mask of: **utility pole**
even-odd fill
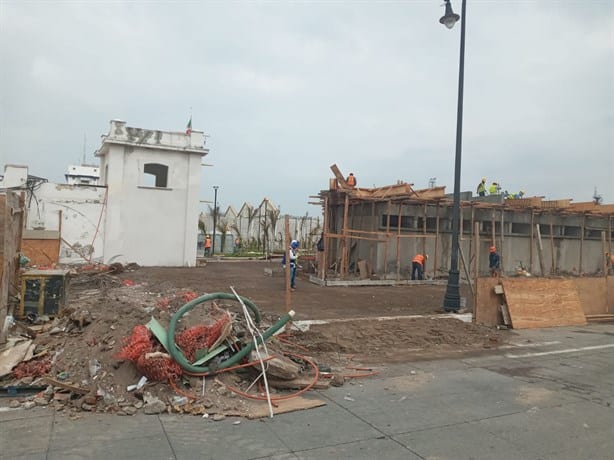
[[[215,252],[216,231],[217,219],[217,194],[219,187],[219,186],[215,185],[217,186],[213,186],[214,192],[214,200],[213,221],[213,233],[212,250],[211,254],[212,256]]]

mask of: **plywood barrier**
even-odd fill
[[[30,265],[40,266],[57,264],[59,262],[60,240],[58,239],[24,239],[22,241],[22,251],[30,260]]]
[[[503,323],[501,314],[499,312],[498,307],[500,302],[498,297],[494,291],[494,286],[499,283],[500,278],[484,277],[476,279],[476,303],[474,309],[474,321],[477,323],[492,326]]]
[[[523,279],[504,278],[502,282],[512,323],[515,329],[581,325],[588,324],[582,308],[576,284],[573,279],[545,279],[541,278]]]
[[[504,278],[500,280],[508,280],[525,285],[529,288],[531,282],[537,281],[554,283],[555,289],[559,289],[556,283],[572,280],[575,284],[584,315],[595,315],[614,314],[614,276],[607,277],[581,277],[567,279],[515,278]],[[496,279],[483,277],[476,280],[476,306],[474,310],[474,318],[476,323],[493,326],[502,323],[502,317],[498,310],[500,300],[494,292],[494,285],[498,283]]]
[[[592,315],[608,313],[607,304],[607,293],[608,289],[607,285],[607,281],[605,277],[583,277],[581,278],[573,278],[579,295],[582,308],[585,315]]]

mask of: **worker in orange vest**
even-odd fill
[[[347,184],[351,187],[355,187],[357,183],[356,177],[355,177],[353,173],[350,173],[346,180]]]
[[[411,280],[424,280],[424,267],[425,263],[429,256],[425,254],[417,254],[412,261],[412,271]]]
[[[211,252],[212,242],[210,235],[206,235],[205,241],[204,244],[205,256],[210,255]]]

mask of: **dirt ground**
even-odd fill
[[[296,319],[328,319],[417,315],[442,313],[442,308],[445,286],[436,285],[402,286],[395,287],[377,286],[344,287],[332,286],[322,287],[309,282],[307,276],[299,271],[296,291],[292,293],[292,307],[296,312]],[[230,292],[231,285],[242,296],[249,298],[264,312],[281,314],[285,312],[285,282],[283,277],[265,276],[265,269],[279,270],[280,262],[258,261],[221,261],[208,263],[204,266],[195,268],[181,268],[143,267],[133,272],[125,272],[118,276],[124,279],[131,279],[140,283],[146,283],[153,292],[162,292],[168,288],[189,289],[199,293]],[[467,286],[461,286],[461,296],[470,298]]]
[[[300,273],[296,289],[291,295],[291,307],[296,313],[295,320],[331,320],[331,323],[312,325],[306,333],[295,333],[295,339],[314,352],[352,355],[366,362],[395,362],[444,356],[490,349],[503,342],[510,333],[491,328],[447,318],[397,318],[392,321],[373,321],[371,318],[443,314],[442,305],[445,289],[443,285],[323,287],[308,281],[308,275]],[[251,299],[266,315],[280,315],[286,312],[285,301],[285,282],[283,276],[265,276],[265,269],[279,270],[279,262],[259,261],[215,261],[198,268],[182,268],[144,267],[132,272],[124,272],[118,277],[146,284],[151,292],[163,292],[170,288],[191,290],[199,294],[231,291],[230,285],[242,296]],[[461,296],[470,298],[468,286],[461,286]]]
[[[94,271],[77,273],[71,279],[67,304],[62,314],[51,321],[22,322],[13,332],[31,338],[35,358],[18,366],[12,373],[0,379],[0,385],[50,384],[45,394],[11,400],[13,406],[49,405],[76,418],[84,411],[109,412],[132,416],[136,411],[174,411],[194,414],[245,415],[263,409],[256,406],[261,403],[238,397],[232,388],[245,390],[257,376],[253,368],[208,376],[205,390],[205,379],[184,374],[179,378],[151,380],[142,390],[130,391],[128,387],[137,383],[144,373],[137,370],[137,363],[118,356],[137,326],[146,325],[153,316],[165,329],[176,311],[190,300],[201,295],[220,292],[231,293],[231,286],[242,296],[251,300],[263,315],[261,329],[268,328],[286,312],[283,276],[266,276],[265,269],[279,269],[279,262],[249,261],[215,261],[196,268],[128,267],[120,273]],[[310,283],[305,275],[299,275],[296,291],[292,292],[291,308],[296,311],[296,328],[266,342],[270,353],[288,357],[299,352],[302,357],[293,361],[301,378],[314,378],[305,358],[309,359],[337,385],[366,369],[383,370],[387,364],[481,352],[502,345],[512,333],[440,316],[445,285],[354,287],[323,287]],[[224,301],[202,303],[182,317],[176,333],[197,325],[211,324],[214,317],[225,311],[232,313],[233,337],[247,329],[238,301]],[[166,355],[162,345],[152,337],[152,353]],[[389,316],[402,317],[391,320],[375,319]],[[328,320],[322,324],[310,324],[316,320]],[[413,315],[429,315],[425,317],[406,317]],[[187,394],[190,404],[182,400]]]

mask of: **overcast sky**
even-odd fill
[[[215,165],[202,170],[201,200],[213,200],[213,185],[219,185],[218,202],[224,208],[231,204],[237,209],[246,201],[257,205],[265,196],[280,205],[282,213],[319,215],[321,209],[308,203],[311,196],[328,187],[331,165],[336,163],[344,173],[354,172],[361,187],[383,186],[402,180],[424,189],[432,176],[451,193],[453,188],[460,25],[449,31],[437,22],[443,14],[442,0],[305,2],[53,1],[0,1],[0,169],[7,163],[28,164],[31,174],[62,182],[67,165],[81,162],[85,135],[87,162],[91,162],[111,119],[118,118],[137,128],[184,131],[192,107],[194,129],[206,131],[210,153],[202,162]],[[614,0],[507,0],[468,0],[465,75],[462,190],[474,190],[481,177],[500,182],[504,189],[555,199],[591,200],[595,186],[607,202],[614,203]],[[452,0],[453,9],[460,14],[460,0]]]

